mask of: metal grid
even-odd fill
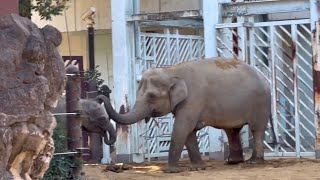
[[[199,59],[204,57],[204,42],[203,37],[191,35],[180,35],[177,31],[173,34],[170,34],[169,30],[165,29],[165,34],[151,33],[140,33],[139,45],[140,53],[139,73],[142,74],[143,71],[149,68],[156,67],[163,67],[170,66],[174,64],[180,63],[186,60],[192,60]],[[174,120],[174,119],[171,113],[166,116],[152,119],[146,124],[144,132],[139,135],[145,137],[145,157],[149,159],[155,157],[167,157],[170,144],[171,136]],[[200,152],[204,153],[209,151],[208,128],[204,128],[197,132],[198,139],[200,150]],[[185,149],[182,154],[188,154]]]
[[[272,92],[272,98],[273,120],[279,145],[275,148],[271,145],[272,141],[272,132],[269,124],[268,129],[265,133],[266,137],[264,142],[266,150],[266,156],[314,156],[315,135],[316,131],[314,123],[314,110],[312,66],[312,53],[310,24],[309,20],[292,20],[290,21],[264,22],[248,24],[240,23],[230,23],[217,25],[220,35],[217,39],[218,43],[217,49],[220,56],[230,57],[231,56],[245,60],[253,66],[269,81]],[[243,32],[248,32],[248,34],[242,33],[234,33],[236,29],[245,29]],[[242,49],[236,47],[248,44],[247,46],[242,46]],[[233,49],[241,49],[237,53]],[[242,57],[249,57],[247,60]],[[222,39],[220,37],[228,37]]]

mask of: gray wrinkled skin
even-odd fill
[[[241,145],[239,132],[244,125],[248,124],[252,132],[254,140],[254,144],[252,157],[246,162],[251,163],[262,163],[264,159],[263,143],[264,135],[271,112],[271,95],[269,85],[265,78],[244,62],[231,59],[218,58],[186,62],[166,68],[155,68],[146,70],[143,74],[137,90],[137,96],[135,104],[128,114],[119,114],[114,111],[110,103],[105,103],[107,111],[111,119],[121,124],[132,124],[149,117],[159,117],[167,114],[171,112],[174,113],[175,117],[169,152],[169,166],[166,172],[180,172],[181,170],[178,166],[178,162],[184,145],[186,146],[191,162],[192,170],[204,169],[205,165],[201,158],[197,142],[196,131],[206,126],[211,126],[217,128],[224,129],[228,137],[229,143],[229,153],[228,163],[233,164],[243,162],[243,153]]]

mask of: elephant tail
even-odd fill
[[[276,146],[278,145],[278,140],[277,142],[276,134],[273,121],[272,114],[270,114],[270,123],[272,131],[273,136],[272,140],[273,138],[273,145]]]

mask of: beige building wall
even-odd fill
[[[105,81],[103,82],[111,88],[113,87],[113,82],[112,69],[113,71],[112,62],[112,39],[111,32],[107,31],[95,31],[95,64],[99,66],[97,70],[101,73],[101,78]],[[84,70],[88,69],[89,65],[88,57],[87,34],[85,30],[80,32],[76,32],[66,33],[62,33],[63,37],[62,43],[59,47],[60,52],[62,56],[83,56]]]
[[[78,32],[74,32],[66,33],[62,33],[62,42],[60,46],[59,47],[60,52],[62,56],[83,56],[84,64],[84,69],[86,69],[88,68],[87,57],[88,59],[87,44],[87,38],[86,33],[85,31],[82,31]]]
[[[52,25],[57,28],[62,32],[71,31],[81,31],[87,29],[85,22],[81,20],[81,16],[92,6],[96,8],[95,19],[95,29],[111,29],[111,5],[110,0],[70,0],[67,4],[68,7],[62,15],[53,17],[51,21],[41,20],[39,15],[33,12],[32,21],[40,27],[42,27],[48,24]]]
[[[40,16],[35,12],[32,17],[32,21],[40,27],[42,27],[48,24],[52,25],[59,29],[61,32],[72,31],[81,31],[87,29],[85,22],[81,20],[81,15],[86,12],[86,10],[92,6],[96,8],[95,19],[95,29],[100,30],[111,29],[111,0],[71,0],[68,3],[68,8],[63,15],[59,16],[53,17],[51,21],[40,20]],[[192,10],[196,10],[201,9],[202,0],[141,0],[140,4],[141,13],[153,13],[173,11]]]
[[[112,39],[111,32],[107,32],[102,34],[98,33],[95,36],[95,64],[99,66],[97,70],[102,73],[101,74],[101,78],[104,80],[104,84],[108,85],[110,89],[113,89],[113,69],[112,50]]]
[[[83,56],[84,69],[87,70],[89,65],[88,60],[87,33],[87,28],[85,22],[81,20],[81,15],[86,12],[88,8],[92,6],[96,8],[95,19],[95,63],[99,66],[98,70],[102,73],[101,77],[110,88],[113,89],[112,62],[112,55],[111,16],[111,0],[71,0],[67,3],[68,7],[62,15],[53,17],[51,21],[41,20],[37,13],[33,13],[32,21],[40,27],[43,27],[48,24],[52,25],[62,32],[63,36],[63,41],[59,48],[62,56]],[[141,6],[141,13],[152,13],[187,10],[196,10],[201,9],[202,0],[140,0]],[[198,34],[198,31],[193,33]],[[179,32],[183,34],[183,31]]]
[[[141,13],[150,13],[167,12],[174,11],[193,10],[197,10],[202,9],[202,0],[140,0],[140,9]]]

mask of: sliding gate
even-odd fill
[[[166,67],[188,60],[196,60],[204,57],[204,40],[202,36],[188,35],[180,35],[178,31],[171,34],[167,28],[164,34],[156,33],[140,33],[140,40],[139,38],[141,63],[140,64],[140,75],[145,70],[152,67]],[[144,131],[139,135],[145,138],[145,157],[150,159],[156,157],[167,157],[169,148],[174,120],[172,113],[166,116],[158,118],[152,118],[146,125]],[[209,141],[207,132],[209,128],[205,128],[197,133],[200,150],[202,153],[209,152]],[[182,154],[186,154],[186,150],[184,150]]]
[[[250,23],[229,23],[219,24],[216,26],[218,33],[217,39],[218,45],[217,49],[219,56],[226,57],[233,57],[245,61],[254,67],[258,71],[263,74],[270,84],[272,92],[272,112],[276,135],[279,145],[274,147],[272,143],[272,132],[269,125],[267,131],[265,132],[266,136],[264,143],[266,156],[313,156],[315,148],[315,134],[316,134],[314,118],[313,81],[312,70],[312,49],[311,42],[310,19],[298,20]],[[249,140],[253,139],[250,134]]]

